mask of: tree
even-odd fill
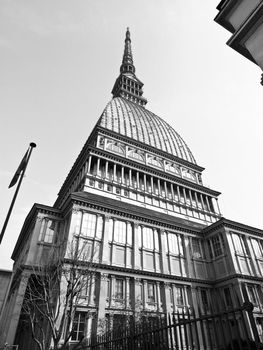
[[[32,337],[36,344],[39,350],[44,350],[48,349],[51,341],[54,350],[58,349],[63,350],[68,348],[69,342],[74,332],[74,321],[77,309],[82,303],[82,295],[88,290],[95,281],[96,272],[94,267],[93,260],[94,254],[91,254],[91,247],[88,241],[83,240],[79,236],[75,236],[72,242],[57,245],[52,248],[47,258],[36,266],[30,266],[30,276],[28,280],[22,307],[22,316],[24,321],[28,323]],[[84,337],[78,342],[81,343]]]

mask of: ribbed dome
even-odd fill
[[[132,139],[136,140],[160,150],[178,157],[195,164],[197,164],[190,150],[185,142],[177,132],[167,123],[161,118],[137,104],[120,97],[114,97],[107,105],[103,112],[101,117],[98,122],[98,125],[104,128],[115,132]]]

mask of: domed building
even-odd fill
[[[99,325],[106,321],[110,329],[125,317],[142,314],[146,317],[154,317],[177,311],[186,311],[198,306],[199,310],[211,311],[215,300],[223,310],[237,305],[237,299],[243,301],[249,299],[254,305],[254,313],[260,329],[262,318],[263,292],[263,231],[222,218],[218,204],[219,192],[204,186],[202,182],[203,167],[199,166],[183,138],[165,120],[145,108],[147,101],[143,96],[143,84],[136,76],[131,47],[130,33],[127,28],[124,53],[119,75],[112,90],[113,98],[107,105],[70,171],[60,190],[53,207],[38,204],[34,204],[26,219],[12,255],[14,262],[14,276],[2,321],[2,339],[10,344],[19,344],[19,350],[28,348],[23,339],[21,311],[27,287],[21,280],[29,280],[32,266],[37,266],[62,239],[71,242],[78,239],[78,246],[84,247],[92,263],[92,276],[84,291],[82,289],[72,323],[74,328],[70,341],[73,345],[83,337],[89,337],[97,332]],[[65,251],[65,263],[70,264],[70,258]],[[88,259],[79,256],[80,261]],[[61,282],[61,291],[65,284]]]

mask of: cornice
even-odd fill
[[[227,41],[227,45],[228,45],[254,63],[258,65],[257,63],[249,51],[245,46],[245,42],[253,28],[257,27],[257,25],[263,22],[263,2],[260,2],[256,8],[250,15],[237,31],[233,34],[231,38]]]
[[[226,29],[232,33],[236,32],[235,31],[235,29],[232,25],[226,18],[227,16],[231,11],[240,1],[241,0],[223,0],[218,4],[217,9],[219,12],[214,19],[215,22],[219,24]]]
[[[253,227],[240,223],[221,217],[218,221],[203,229],[203,233],[206,234],[208,234],[222,227],[231,229],[241,231],[245,233],[252,234],[263,237],[263,230]]]

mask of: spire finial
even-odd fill
[[[127,72],[128,71],[134,73],[135,73],[135,68],[133,64],[133,59],[131,47],[131,43],[129,27],[127,27],[125,39],[125,44],[123,57],[122,64],[120,68],[120,72],[123,73]]]
[[[116,81],[112,91],[113,97],[122,97],[127,99],[142,106],[143,106],[148,102],[143,96],[143,89],[142,91],[143,83],[135,76],[135,67],[133,63],[133,59],[131,47],[131,43],[130,32],[129,27],[127,27],[125,38],[124,54],[123,55],[122,64],[120,68],[120,74]]]

